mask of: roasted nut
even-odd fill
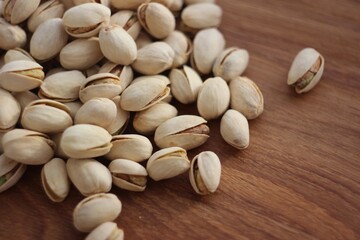
[[[16,48],[8,50],[4,56],[4,60],[5,64],[13,61],[24,60],[31,61],[35,61],[29,53],[23,49],[19,48]]]
[[[222,118],[220,127],[220,131],[221,135],[226,142],[234,147],[242,150],[247,148],[249,144],[249,137],[250,139],[249,131],[249,127],[247,119],[242,114],[235,110],[230,109],[226,112]]]
[[[20,105],[16,99],[8,92],[7,91],[0,88],[0,132],[4,132],[10,130],[15,127],[16,123],[17,123],[21,113],[21,109]]]
[[[87,236],[85,240],[102,240],[106,239],[111,240],[124,240],[124,232],[123,230],[118,228],[116,224],[117,223],[109,222],[105,222],[97,227]]]
[[[16,0],[5,0],[4,2],[3,15],[6,20],[13,25],[18,24],[24,21],[31,16],[35,10],[36,10],[40,3],[40,0],[28,0],[24,1]]]
[[[173,65],[172,67],[175,68],[180,67],[186,63],[187,63],[191,54],[193,49],[192,42],[185,34],[179,31],[174,31],[163,41],[165,42],[174,50],[175,54]]]
[[[17,162],[7,157],[3,154],[1,155],[0,156],[0,193],[5,191],[16,184],[20,179],[25,172],[26,168],[26,165]]]
[[[196,3],[198,4],[193,4],[188,6],[182,11],[181,18],[184,23],[185,24],[189,27],[196,29],[202,29],[214,27],[218,27],[220,25],[222,18],[222,10],[218,5],[211,3]]]
[[[121,87],[123,90],[127,88],[133,80],[133,71],[131,67],[132,66],[126,66],[110,62],[111,61],[107,61],[99,70],[99,73],[111,73],[117,76],[121,79],[120,83]]]
[[[23,29],[16,25],[12,25],[6,22],[4,19],[0,18],[0,34],[1,38],[0,45],[0,49],[4,49],[7,50],[12,49],[17,47],[21,47],[25,45],[27,38],[25,31]]]

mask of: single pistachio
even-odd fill
[[[39,97],[37,95],[30,91],[23,91],[25,92],[21,92],[13,93],[13,95],[19,104],[20,104],[21,110],[21,111],[25,110],[23,109],[32,102],[39,99]]]
[[[28,0],[24,1],[18,0],[6,0],[4,1],[3,14],[4,18],[10,23],[14,25],[18,24],[24,21],[31,16],[35,10],[36,10],[40,3],[40,0]]]
[[[193,4],[188,6],[182,11],[181,18],[184,23],[188,26],[192,28],[198,29],[202,29],[214,27],[218,27],[220,25],[222,18],[222,10],[218,5],[211,3],[196,3],[198,4]]]
[[[111,2],[112,6],[118,9],[123,10],[134,10],[138,9],[138,8],[141,4],[150,2],[150,0],[111,0]]]
[[[248,120],[254,119],[261,115],[264,109],[264,99],[262,93],[258,87],[253,81],[246,77],[238,77],[231,81],[229,86],[231,94],[231,108],[238,111],[244,115]]]
[[[184,0],[185,4],[188,5],[199,3],[214,3],[217,1],[215,0]]]
[[[85,3],[71,8],[64,13],[63,18],[63,23],[65,27],[66,32],[70,35],[77,38],[86,38],[96,36],[104,25],[108,24],[110,20],[111,12],[109,8],[101,4],[95,3]]]
[[[104,57],[101,51],[99,42],[98,38],[92,37],[94,38],[82,39],[77,39],[69,43],[61,50],[60,55],[60,62],[63,67],[67,69],[81,70],[85,70],[91,67],[100,61]]]
[[[166,97],[170,93],[170,89],[163,80],[155,77],[148,77],[152,79],[145,81],[140,81],[130,85],[121,95],[120,104],[121,108],[127,111],[141,111],[146,109],[154,105],[159,102]]]
[[[102,156],[106,154],[110,151],[112,146],[111,142],[111,135],[104,129],[100,127],[94,125],[84,124],[79,124],[70,127],[65,130],[62,137],[60,145],[65,154],[72,158],[92,158]]]
[[[0,88],[0,107],[1,105],[0,112],[0,132],[5,132],[14,128],[19,119],[21,112],[21,107],[16,98],[7,91]]]
[[[5,64],[9,63],[9,62],[21,60],[35,61],[31,55],[26,51],[20,48],[14,48],[16,49],[11,49],[7,51],[4,57],[4,60]]]
[[[98,3],[110,8],[110,0],[73,0],[75,6],[78,5],[84,4],[87,3]]]
[[[111,16],[110,21],[110,23],[116,25],[120,26],[135,40],[137,39],[140,33],[142,28],[137,16],[136,12],[128,10],[121,10],[123,11],[119,11]]]
[[[145,46],[138,50],[137,57],[136,61],[131,65],[135,70],[143,74],[150,75],[155,75],[160,73],[170,68],[173,64],[175,53],[173,49],[165,42],[155,42]]]
[[[170,73],[171,89],[172,93],[176,99],[180,102],[184,104],[189,104],[195,102],[198,96],[200,90],[203,83],[201,78],[196,71],[191,68],[192,67],[184,66],[179,69],[173,69]]]
[[[146,168],[149,175],[153,180],[158,181],[175,177],[187,171],[190,167],[190,162],[187,156],[187,153],[185,149],[178,147],[169,147],[171,148],[166,148],[158,151],[153,154],[150,158],[147,164]]]
[[[0,49],[4,49],[7,50],[15,48],[24,46],[26,43],[27,37],[25,31],[20,27],[16,25],[12,25],[6,22],[4,19],[0,18],[0,34],[1,38],[0,45]]]
[[[123,110],[120,106],[120,96],[118,96],[112,99],[114,102],[117,108],[117,112],[116,117],[114,120],[106,130],[112,135],[121,134],[124,132],[127,127],[128,124],[130,119],[130,112]]]
[[[52,159],[54,155],[55,143],[46,135],[42,133],[37,132],[23,129],[13,129],[5,134],[2,141],[5,155],[10,158],[18,162],[29,165],[40,165],[45,163]]]
[[[67,154],[66,155],[62,149],[60,144],[63,133],[55,133],[57,134],[53,134],[51,135],[51,139],[55,144],[56,146],[55,151],[55,155],[54,153],[55,157],[56,157],[64,159],[68,159],[70,157]]]
[[[91,124],[99,126],[105,128],[109,127],[111,123],[115,120],[117,113],[117,107],[113,101],[109,99],[105,98],[93,98],[86,102],[82,106],[77,112],[74,121],[75,124]]]
[[[46,21],[40,24],[32,36],[30,43],[30,52],[33,57],[38,60],[43,61],[51,59],[58,55],[62,49],[67,43],[68,39],[68,36],[63,27],[61,18],[53,18]]]
[[[219,55],[224,49],[225,45],[225,41],[224,36],[220,33],[218,29],[214,28],[210,28],[208,29],[202,30],[196,34],[193,45],[193,53],[191,57],[191,61],[192,67],[196,70],[201,74],[209,74],[212,70],[213,65],[216,59]]]
[[[113,184],[120,188],[127,190],[132,191],[140,192],[145,190],[147,181],[147,175],[148,175],[146,170],[143,166],[138,163],[131,160],[121,159],[116,159],[110,163],[109,168],[112,176]]]
[[[133,126],[137,132],[141,133],[139,134],[149,135],[154,133],[157,127],[167,120],[177,116],[178,112],[176,108],[168,103],[160,102],[145,110],[140,112],[137,112],[134,118],[133,122]]]
[[[249,132],[249,125],[247,120],[245,116],[239,112],[235,110],[229,109],[224,115],[221,120],[220,131],[221,135],[226,142],[232,146],[239,149],[246,149],[249,145],[249,141],[250,137]]]
[[[99,70],[99,73],[111,73],[117,76],[121,79],[120,86],[121,84],[122,89],[126,89],[129,84],[133,81],[133,77],[134,75],[131,66],[126,66],[110,62],[111,61],[107,61]]]
[[[197,194],[204,195],[210,194],[215,192],[220,184],[221,172],[221,163],[217,155],[210,151],[205,151],[194,157],[191,163],[190,178],[190,182],[193,188]]]
[[[243,74],[247,67],[249,62],[249,54],[247,50],[234,47],[226,49],[222,52],[216,60],[213,67],[213,71],[214,75],[218,77],[222,77],[225,81],[229,82],[239,76]]]
[[[115,220],[120,214],[122,209],[122,205],[121,202],[116,195],[108,193],[109,194],[100,193],[88,197],[79,202],[73,212],[73,221],[74,225],[79,231],[84,232],[89,232],[91,231],[101,224],[106,222]]]
[[[7,157],[3,154],[1,155],[0,156],[0,193],[5,191],[16,184],[20,179],[25,172],[26,168],[27,168],[26,165],[17,162]]]
[[[230,91],[226,81],[219,77],[210,78],[205,81],[199,92],[197,102],[197,108],[201,116],[207,120],[211,120],[216,119],[225,113],[228,108],[230,104]]]
[[[210,128],[206,125],[207,121],[201,117],[193,115],[183,115],[175,117],[164,122],[156,129],[154,138],[156,145],[160,148],[164,148],[176,146],[181,147],[187,150],[190,150],[200,146],[206,142],[209,137]]]
[[[179,67],[183,65],[188,62],[188,61],[193,49],[192,42],[185,34],[179,31],[173,31],[165,40],[164,38],[164,42],[168,43],[170,47],[174,50],[175,54],[173,65],[172,67],[174,68]]]
[[[111,240],[124,240],[124,232],[123,230],[118,228],[116,223],[112,222],[105,222],[94,229],[85,239],[86,240],[102,240],[106,239]]]
[[[119,95],[122,91],[121,82],[120,78],[115,75],[111,73],[99,73],[87,78],[83,85],[80,87],[79,96],[81,101],[85,103],[85,102],[90,100],[90,99],[99,97],[102,98],[107,98],[111,99]]]
[[[105,193],[111,191],[112,181],[111,174],[107,167],[106,167],[96,160],[94,159],[74,159],[70,158],[66,163],[66,167],[69,177],[71,181],[83,196],[88,196],[99,193]]]
[[[141,31],[138,37],[135,42],[136,42],[137,48],[138,49],[140,49],[146,46],[147,45],[151,44],[153,42],[151,36],[147,33],[145,31]]]
[[[153,147],[149,139],[143,136],[134,134],[125,134],[123,135],[112,136],[112,147],[109,153],[105,157],[110,160],[119,159],[127,159],[131,160],[135,162],[141,162],[147,160],[152,155]]]
[[[174,12],[174,13],[176,16],[178,12],[181,11],[184,4],[184,1],[182,0],[152,0],[152,2],[155,2],[160,3],[167,7],[170,11]]]
[[[62,103],[65,105],[69,108],[70,112],[70,117],[71,115],[72,119],[75,119],[76,114],[79,109],[80,109],[83,104],[82,102],[77,100],[78,101],[68,102]]]
[[[325,61],[322,55],[314,49],[310,48],[305,48],[297,54],[293,62],[288,75],[288,79],[287,83],[295,88],[296,92],[300,94],[307,92],[314,88],[321,78],[323,74],[324,69]]]
[[[35,62],[29,61],[20,60],[18,61],[13,61],[6,64],[0,69],[0,87],[9,91],[17,92],[21,92],[29,90],[36,88],[40,86],[44,78],[44,74],[42,66]]]
[[[46,77],[43,82],[41,86],[38,94],[40,98],[44,98],[51,99],[55,100],[59,102],[71,102],[77,100],[79,97],[79,91],[81,86],[86,80],[85,76],[79,71],[75,70],[71,71],[62,71],[51,75]]]
[[[47,99],[41,99],[32,102],[25,107],[22,114],[21,121],[22,126],[27,129],[44,133],[58,133],[63,131],[72,125],[73,121],[70,115],[70,109],[63,104],[59,102]]]
[[[63,15],[65,11],[65,6],[58,0],[50,0],[41,4],[34,12],[28,20],[27,23],[28,28],[30,32],[35,32],[36,29],[39,25],[47,20],[54,18],[62,18]]]
[[[135,60],[137,56],[137,49],[136,44],[132,37],[121,27],[117,25],[111,25],[102,28],[100,32],[99,37],[100,47],[102,52],[106,58],[115,63],[124,65],[128,65],[132,64]]]
[[[41,174],[42,185],[45,192],[51,201],[55,202],[62,202],[68,195],[70,188],[70,182],[67,174],[66,165],[65,161],[59,158],[54,158],[45,164],[42,169]]]

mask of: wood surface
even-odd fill
[[[230,46],[237,46],[248,49],[251,56],[250,65],[245,74],[258,84],[265,97],[265,111],[261,117],[250,122],[251,144],[246,151],[238,151],[226,144],[219,135],[219,121],[210,122],[211,138],[205,145],[190,152],[190,157],[204,150],[212,150],[218,154],[222,162],[222,172],[221,185],[215,194],[203,197],[195,195],[185,174],[174,179],[158,182],[150,181],[145,193],[133,193],[113,188],[112,192],[118,195],[123,204],[123,210],[117,222],[125,231],[126,239],[337,239],[360,239],[360,17],[360,2],[356,0],[303,0],[299,1],[277,0],[272,1],[258,0],[222,0],[218,3],[224,8],[224,19],[221,28]],[[68,198],[61,204],[52,203],[42,191],[40,176],[41,167],[30,167],[17,185],[0,195],[0,239],[63,239],[83,239],[86,235],[76,231],[72,224],[72,210],[82,197],[73,186]],[[286,85],[287,73],[293,59],[300,49],[311,46],[317,49],[326,58],[325,73],[320,83],[308,94],[298,95]],[[196,108],[177,104],[181,113],[196,113]]]

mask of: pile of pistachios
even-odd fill
[[[221,174],[221,163],[215,152],[207,151],[199,153],[190,161],[186,152],[200,146],[209,140],[210,129],[206,122],[221,118],[220,133],[225,142],[238,149],[247,149],[250,140],[248,120],[256,119],[264,111],[264,97],[255,82],[242,75],[249,64],[249,54],[247,50],[236,47],[226,47],[225,37],[218,29],[222,19],[222,9],[212,0],[63,0],[2,0],[0,6],[0,115],[0,193],[16,184],[24,173],[28,165],[42,165],[41,180],[45,192],[51,201],[62,202],[68,195],[72,183],[85,198],[75,208],[73,214],[74,226],[80,231],[89,233],[87,240],[124,239],[124,232],[113,222],[119,215],[122,208],[121,202],[116,195],[109,193],[113,185],[126,190],[140,192],[145,191],[148,177],[156,181],[167,179],[189,172],[189,183],[197,194],[203,195],[214,193],[219,186]],[[315,49],[304,49],[295,59],[289,73],[288,84],[293,85],[298,93],[306,92],[312,89],[320,79],[324,68],[324,59]],[[182,104],[196,104],[199,115],[178,115],[178,111],[172,103],[176,101]],[[123,134],[130,123],[138,134]],[[154,147],[149,138],[153,139],[158,149],[154,151]]]

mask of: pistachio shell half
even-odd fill
[[[1,155],[0,156],[0,193],[5,191],[16,184],[20,179],[25,172],[26,168],[27,168],[26,165],[17,162],[7,157],[3,154]]]

